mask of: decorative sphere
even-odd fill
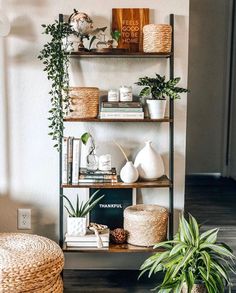
[[[73,29],[75,31],[81,36],[86,36],[92,31],[93,27],[93,22],[91,18],[85,13],[74,10],[74,13],[70,16],[69,21],[69,22]]]

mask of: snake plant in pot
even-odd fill
[[[86,234],[87,226],[87,219],[86,217],[89,213],[95,206],[104,196],[104,195],[101,196],[96,199],[95,199],[97,194],[99,191],[98,189],[84,204],[83,200],[80,204],[79,197],[77,194],[77,199],[75,207],[74,207],[72,203],[67,196],[63,195],[63,196],[66,200],[68,204],[68,208],[66,205],[65,207],[68,213],[67,224],[67,234],[71,236],[83,236]]]
[[[235,272],[233,265],[236,258],[233,254],[231,249],[224,243],[216,243],[218,230],[217,228],[200,233],[198,224],[196,220],[193,216],[189,215],[188,222],[182,215],[180,219],[179,229],[173,240],[158,243],[154,248],[165,248],[164,252],[158,252],[151,256],[142,264],[140,276],[146,272],[149,272],[148,277],[159,272],[165,272],[162,283],[152,290],[161,293],[167,293],[171,292],[178,293],[207,293],[224,293],[225,287],[231,285],[229,272]]]
[[[183,88],[175,86],[180,82],[180,77],[178,77],[165,81],[166,77],[156,74],[156,77],[147,77],[147,76],[139,78],[138,82],[135,83],[140,86],[145,86],[140,92],[140,97],[148,97],[147,102],[150,118],[155,119],[160,119],[164,118],[166,105],[166,97],[173,99],[180,99],[180,93],[188,92],[188,89]]]

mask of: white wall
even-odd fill
[[[69,14],[76,8],[88,13],[93,19],[96,26],[107,25],[111,22],[111,9],[115,7],[149,7],[151,11],[151,21],[157,23],[168,23],[168,15],[172,13],[176,14],[175,23],[175,75],[182,77],[181,86],[187,86],[188,48],[188,10],[189,1],[184,0],[174,1],[128,0],[114,1],[99,0],[75,1],[47,1],[11,0],[2,4],[11,21],[12,29],[10,36],[6,39],[1,41],[1,57],[3,53],[3,46],[6,46],[6,65],[4,69],[4,75],[7,82],[6,93],[1,88],[1,119],[5,120],[1,125],[1,154],[0,161],[5,165],[1,168],[0,205],[0,231],[16,231],[16,208],[21,207],[31,207],[33,214],[33,227],[31,232],[47,236],[53,239],[58,239],[58,154],[52,147],[52,143],[47,134],[48,130],[47,112],[50,106],[48,93],[50,86],[42,69],[43,65],[36,58],[47,38],[41,34],[41,24],[52,22],[60,13]],[[132,159],[147,139],[152,139],[154,145],[163,156],[168,173],[168,124],[154,124],[117,123],[98,124],[92,123],[73,125],[66,130],[66,134],[81,135],[86,129],[93,133],[99,148],[97,153],[112,152],[114,165],[120,168],[124,161],[118,150],[112,145],[111,140],[116,139],[123,145]],[[72,60],[72,85],[97,86],[103,90],[113,87],[118,87],[123,83],[131,85],[143,74],[151,75],[155,73],[165,74],[168,69],[168,61],[152,59],[83,59],[80,64],[78,60]],[[186,126],[186,95],[182,99],[176,102],[175,145],[175,209],[180,210],[184,207],[185,142]],[[138,200],[145,203],[157,203],[168,206],[168,190],[150,189],[142,190]],[[1,58],[1,69],[4,62]],[[134,92],[139,92],[134,86]]]

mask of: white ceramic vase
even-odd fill
[[[136,168],[132,162],[133,161],[127,161],[125,165],[123,167],[120,172],[120,177],[123,182],[128,183],[132,183],[137,181],[139,176],[139,174]]]
[[[147,141],[145,146],[137,155],[134,164],[138,171],[140,178],[144,180],[155,180],[160,177],[164,175],[164,166],[162,158],[158,152],[152,147],[151,142],[152,141]]]
[[[166,100],[160,100],[148,99],[147,102],[148,107],[149,115],[151,119],[163,119],[165,115],[166,104]]]
[[[82,236],[86,235],[87,224],[87,220],[86,217],[68,217],[67,220],[67,234],[70,236]]]

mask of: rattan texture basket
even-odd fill
[[[145,25],[143,28],[143,51],[147,53],[167,53],[171,52],[172,34],[172,29],[171,25],[163,24],[148,24],[150,25]]]
[[[34,235],[18,233],[0,233],[0,292],[7,293],[21,293],[25,292],[30,293],[63,293],[63,283],[60,274],[64,265],[64,258],[63,253],[59,246],[54,242],[44,237]]]
[[[70,106],[70,110],[72,110],[68,115],[68,117],[73,118],[95,118],[98,116],[99,94],[99,89],[95,87],[71,87],[69,93]]]
[[[139,246],[144,246],[148,247],[165,240],[166,238],[167,231],[168,213],[167,209],[161,206],[157,205],[152,205],[138,204],[140,205],[135,205],[127,207],[124,211],[124,229],[128,231],[127,243]]]

